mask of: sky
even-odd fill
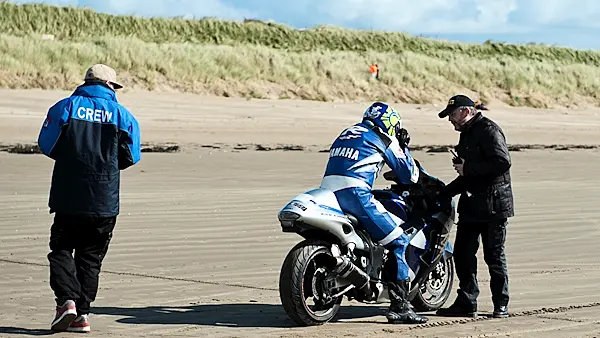
[[[600,1],[596,0],[385,0],[32,0],[8,0],[14,3],[41,3],[68,6],[88,7],[100,12],[115,14],[136,15],[145,17],[156,16],[164,17],[181,16],[192,18],[201,18],[207,16],[237,20],[248,18],[276,21],[297,28],[306,28],[321,24],[326,24],[349,28],[407,32],[411,34],[463,42],[482,42],[488,39],[510,43],[541,43],[581,49],[600,49]]]

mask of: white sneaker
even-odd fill
[[[56,306],[56,314],[54,320],[52,321],[51,328],[52,331],[57,332],[65,331],[69,326],[73,320],[77,317],[77,314],[75,302],[71,300],[67,300],[62,306]]]
[[[72,321],[70,325],[67,329],[68,332],[90,332],[91,329],[88,315],[81,315],[76,318],[76,319]]]

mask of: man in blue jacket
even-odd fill
[[[408,133],[402,126],[401,116],[390,105],[380,102],[374,102],[364,113],[362,122],[345,129],[331,145],[329,160],[320,186],[334,192],[343,211],[356,217],[372,239],[382,245],[390,251],[391,256],[386,267],[387,272],[394,277],[388,287],[391,303],[387,316],[388,322],[395,324],[419,324],[427,322],[428,318],[415,314],[411,309],[407,300],[409,289],[409,268],[404,256],[409,240],[401,226],[407,221],[389,212],[385,208],[372,194],[373,184],[385,163],[389,166],[402,185],[418,183],[419,170],[408,149],[409,138]]]
[[[123,87],[117,82],[115,70],[103,64],[95,64],[87,70],[84,83],[69,97],[62,99],[50,108],[39,134],[38,144],[42,153],[55,161],[50,191],[49,202],[50,213],[55,213],[49,244],[51,252],[47,256],[50,266],[50,285],[56,297],[56,315],[51,325],[52,331],[90,331],[89,317],[90,303],[95,300],[102,261],[106,255],[119,212],[120,171],[138,163],[141,157],[140,132],[138,122],[128,110],[117,102],[115,90]]]

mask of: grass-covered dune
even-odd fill
[[[81,82],[82,74],[91,63],[102,62],[116,67],[126,86],[151,90],[172,90],[229,96],[292,98],[327,100],[383,99],[413,103],[440,102],[458,91],[468,91],[485,100],[498,99],[513,105],[544,106],[600,103],[600,52],[576,50],[532,44],[524,45],[511,45],[499,43],[465,44],[416,37],[400,33],[361,31],[325,27],[303,30],[296,30],[283,25],[250,20],[246,22],[221,21],[209,18],[198,20],[143,18],[102,14],[90,10],[40,5],[18,5],[0,2],[0,87],[16,88],[70,89]],[[369,79],[368,68],[373,61],[381,66],[381,77],[379,81]],[[55,39],[45,40],[40,37],[50,33]]]

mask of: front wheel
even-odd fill
[[[434,269],[429,274],[428,278],[423,283],[411,302],[417,312],[422,312],[435,311],[443,306],[448,299],[452,290],[454,278],[454,266],[453,257],[449,256],[448,258],[442,257]]]
[[[285,259],[280,274],[279,285],[280,297],[284,310],[293,321],[302,326],[311,326],[324,324],[334,318],[339,310],[343,297],[342,295],[332,299],[330,287],[333,281],[333,277],[328,266],[333,258],[329,249],[324,242],[318,241],[305,240],[292,248]]]

